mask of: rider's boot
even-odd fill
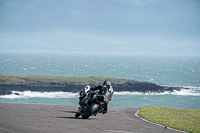
[[[108,109],[108,105],[105,101],[104,106],[104,108],[102,112],[102,114],[106,114]]]

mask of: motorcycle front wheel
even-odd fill
[[[88,119],[92,114],[93,116],[93,114],[96,110],[97,112],[98,106],[96,103],[92,103],[90,107],[87,111],[82,114],[82,118],[84,119]]]
[[[81,115],[79,112],[76,112],[75,115],[76,119],[77,118]]]

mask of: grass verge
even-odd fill
[[[94,77],[96,76],[88,77],[67,77],[51,76],[34,76],[18,75],[10,75],[0,74],[0,83],[11,83],[11,82],[16,84],[20,84],[30,82],[40,82],[49,84],[50,83],[58,83],[75,82],[84,82],[86,84],[90,84],[94,82],[106,80],[109,80],[116,81],[121,79],[110,78],[102,77]]]
[[[141,108],[140,109],[139,116],[144,118],[155,123],[156,123],[169,127],[192,133],[200,133],[200,110],[192,110],[180,109],[176,109],[164,107],[146,106]]]

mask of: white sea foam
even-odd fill
[[[66,92],[42,92],[26,91],[12,91],[12,94],[8,95],[0,95],[0,98],[6,98],[10,99],[19,98],[37,98],[35,97],[42,98],[76,98],[78,97],[78,93]]]
[[[200,90],[198,89],[182,89],[181,91],[177,91],[171,92],[171,94],[176,95],[182,95],[185,96],[183,95],[188,96],[200,96]]]
[[[78,93],[66,92],[44,92],[26,91],[12,91],[12,94],[6,95],[0,95],[0,98],[14,99],[19,98],[78,98],[79,96],[79,94]],[[134,92],[124,91],[118,92],[114,92],[114,95],[173,95],[190,96],[200,96],[200,91],[199,87],[195,87],[197,88],[189,89],[181,89],[181,91],[177,91],[169,92],[171,91],[166,91],[162,93],[150,93]]]
[[[185,96],[183,95],[188,96],[200,96],[200,90],[198,89],[181,89],[181,91],[177,91],[169,92],[171,91],[166,91],[162,93],[154,93],[148,92],[150,93],[135,92],[124,91],[120,92],[116,92],[113,94],[118,95],[171,95],[169,94],[174,95],[180,95]]]

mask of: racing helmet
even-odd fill
[[[90,86],[88,85],[86,85],[84,89],[84,92],[88,92],[90,90]]]
[[[108,81],[106,79],[103,83],[103,86],[110,86],[112,84]]]

